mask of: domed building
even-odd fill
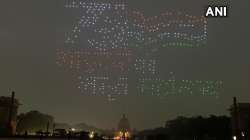
[[[115,133],[116,137],[115,139],[121,139],[126,140],[130,137],[131,133],[130,125],[129,121],[126,117],[124,113],[123,116],[119,122],[118,125],[117,131],[116,135]]]
[[[123,114],[123,116],[119,122],[118,125],[118,131],[123,132],[130,132],[131,131],[130,126],[129,120],[127,119],[125,114]]]

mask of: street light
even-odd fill
[[[94,132],[93,131],[89,133],[89,138],[92,139],[94,138]]]
[[[72,133],[73,132],[77,130],[75,128],[71,128]]]

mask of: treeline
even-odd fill
[[[31,111],[29,112],[20,114],[17,118],[17,127],[16,132],[21,135],[27,133],[35,133],[40,131],[45,132],[51,132],[54,126],[54,118],[52,116],[45,114],[42,113],[38,111]]]
[[[17,118],[17,127],[16,131],[18,135],[23,135],[27,133],[30,134],[35,134],[38,132],[48,132],[52,133],[54,129],[61,129],[70,130],[70,128],[74,128],[78,130],[79,131],[86,131],[91,132],[89,131],[94,131],[98,133],[104,133],[104,130],[96,128],[96,127],[83,123],[76,124],[74,125],[70,125],[66,123],[56,123],[53,116],[39,112],[40,111],[30,111],[30,112],[19,114]]]
[[[198,117],[177,117],[176,119],[172,120],[166,122],[165,127],[162,127],[151,130],[145,130],[141,132],[139,132],[135,138],[135,139],[152,140],[226,140],[231,139],[231,120],[229,117],[225,116],[216,116],[212,115],[208,117],[196,116]]]

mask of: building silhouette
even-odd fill
[[[0,135],[3,136],[10,136],[15,135],[17,123],[17,115],[19,103],[18,100],[15,99],[15,94],[16,93],[12,92],[12,97],[3,97],[5,96],[0,97]]]
[[[125,114],[124,113],[118,124],[117,130],[118,132],[116,136],[119,136],[115,138],[120,139],[126,140],[130,138],[128,137],[131,137],[131,130],[129,120],[127,118]]]
[[[230,109],[230,111],[232,118],[232,134],[233,140],[246,140],[250,139],[250,103],[243,103],[237,102],[236,97],[234,98],[234,102]]]
[[[121,119],[118,124],[118,131],[123,132],[130,132],[131,130],[129,121],[126,116],[124,113]]]

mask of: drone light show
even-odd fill
[[[223,87],[223,82],[219,80],[188,80],[162,79],[158,78],[160,73],[159,69],[159,65],[165,65],[160,62],[158,57],[159,53],[166,52],[170,49],[193,49],[206,47],[207,37],[207,19],[202,16],[195,16],[184,13],[180,11],[176,11],[170,10],[154,16],[147,16],[140,10],[129,8],[129,3],[125,1],[109,0],[66,0],[65,9],[79,11],[79,15],[75,15],[75,21],[72,25],[72,30],[66,33],[65,42],[63,47],[57,49],[57,64],[62,67],[69,70],[78,82],[76,85],[80,92],[84,94],[107,96],[111,100],[115,100],[116,96],[132,94],[129,90],[136,87],[137,92],[133,94],[149,94],[154,96],[181,95],[195,95],[219,97]],[[137,86],[130,86],[130,81],[134,81]]]
[[[227,140],[236,136],[238,140],[250,138],[250,125],[242,127],[238,120],[245,116],[250,116],[250,67],[249,26],[250,0],[236,1],[198,0],[41,0],[0,0],[1,9],[0,36],[0,72],[0,140],[5,139],[19,140],[24,139],[83,139],[156,140],[175,140],[188,139],[205,140],[209,139],[218,140]],[[241,124],[250,124],[249,117],[247,121]],[[245,107],[249,108],[249,113],[245,111]],[[236,135],[242,135],[244,131],[244,138]],[[60,135],[58,130],[63,131]]]

